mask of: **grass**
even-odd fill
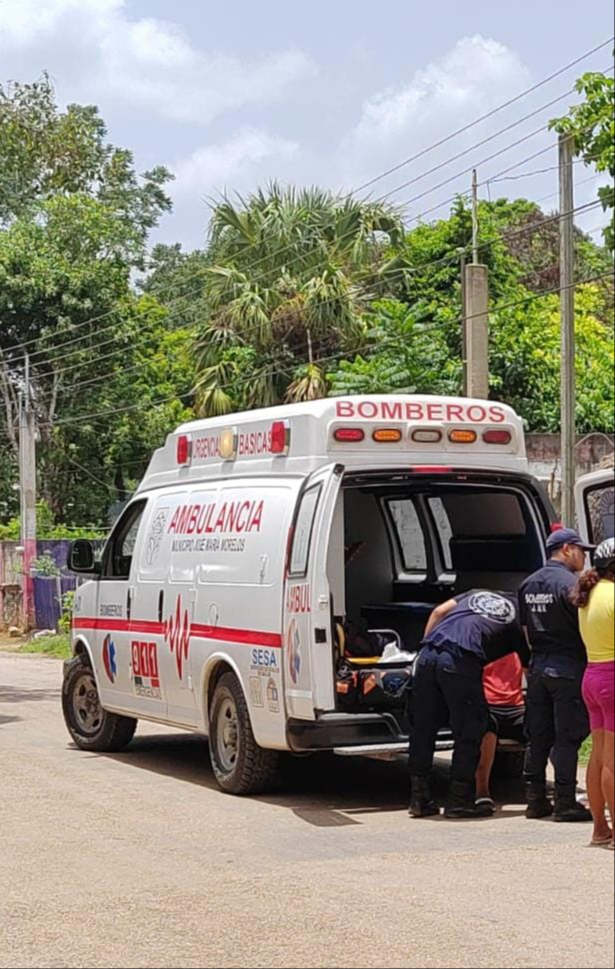
[[[20,652],[45,655],[54,658],[64,659],[68,658],[71,654],[70,640],[68,635],[62,634],[47,636],[37,640],[31,640],[25,644],[20,648]]]
[[[592,742],[591,737],[586,740],[581,749],[580,754],[580,762],[583,766],[587,766],[589,762],[591,754],[592,748]]]

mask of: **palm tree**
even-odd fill
[[[340,197],[315,189],[298,190],[274,185],[234,204],[228,199],[216,207],[211,221],[205,296],[206,318],[197,335],[196,352],[198,373],[197,406],[203,417],[223,413],[238,407],[266,406],[280,402],[313,399],[327,394],[325,371],[318,361],[361,345],[365,333],[364,314],[374,296],[382,295],[383,273],[391,247],[397,249],[403,241],[402,222],[392,207]]]

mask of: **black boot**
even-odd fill
[[[528,782],[526,786],[526,793],[528,805],[526,811],[526,818],[535,820],[547,818],[552,816],[554,812],[554,806],[547,796],[547,789],[546,782]]]
[[[556,784],[556,790],[555,809],[553,815],[553,821],[560,823],[588,823],[593,821],[591,811],[576,799],[576,788],[564,787],[558,787]]]
[[[429,780],[423,777],[411,777],[411,794],[410,813],[413,817],[418,818],[434,817],[440,814],[440,809],[433,799],[431,795]]]
[[[457,780],[451,782],[449,793],[445,810],[445,818],[455,820],[470,818],[475,818],[484,816],[476,806],[474,784]]]

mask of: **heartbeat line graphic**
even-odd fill
[[[172,653],[174,652],[179,679],[183,679],[184,664],[188,660],[190,645],[190,636],[191,632],[189,614],[188,610],[182,610],[182,600],[180,595],[177,601],[175,612],[165,623],[165,639]]]

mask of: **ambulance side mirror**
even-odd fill
[[[70,544],[68,556],[68,567],[71,572],[79,574],[85,574],[92,575],[100,572],[100,567],[95,558],[95,552],[94,547],[91,541],[83,539],[79,539]]]

